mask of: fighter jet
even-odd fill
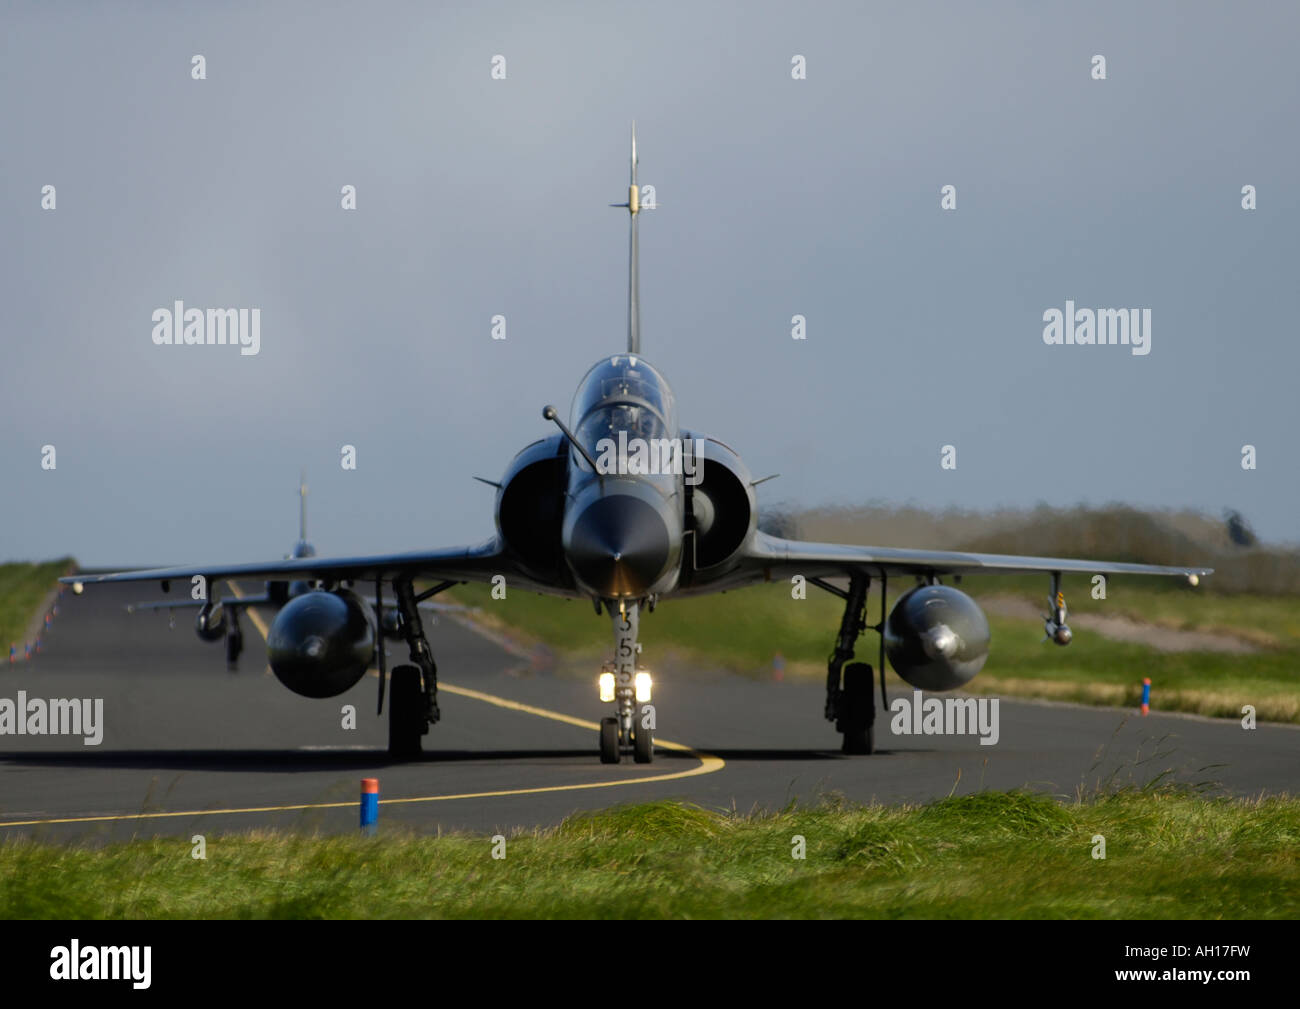
[[[285,601],[269,631],[270,668],[286,687],[307,697],[333,697],[353,687],[377,659],[379,713],[390,677],[389,750],[403,759],[420,754],[422,738],[439,719],[436,663],[418,604],[457,584],[505,579],[511,586],[569,598],[585,598],[612,620],[614,656],[597,678],[601,700],[613,706],[599,726],[600,761],[649,763],[654,755],[653,719],[638,716],[652,700],[652,676],[639,665],[641,617],[666,598],[699,595],[797,577],[844,600],[844,610],[828,663],[824,715],[841,735],[845,753],[866,754],[874,751],[875,691],[871,664],[852,663],[873,579],[880,587],[880,679],[882,710],[886,710],[885,658],[905,682],[927,691],[953,690],[972,680],[988,658],[989,624],[975,600],[942,579],[984,574],[1040,572],[1049,580],[1046,639],[1064,646],[1072,640],[1060,581],[1065,573],[1174,576],[1195,583],[1212,569],[1086,560],[801,542],[759,531],[755,481],[736,451],[723,441],[679,424],[676,401],[667,379],[641,352],[638,285],[638,221],[653,205],[643,205],[633,124],[630,177],[624,207],[630,217],[627,348],[597,361],[579,382],[566,425],[553,405],[541,412],[559,430],[522,448],[495,485],[495,536],[476,546],[328,559],[306,555],[260,564],[208,564],[64,578],[87,585],[121,581],[261,578],[275,584],[311,582],[312,588]],[[410,660],[388,672],[376,631],[393,611]],[[885,614],[885,591],[890,577],[917,581]],[[354,589],[374,585],[373,606]],[[385,588],[392,592],[392,609],[385,609]]]
[[[291,600],[318,588],[312,580],[274,580],[266,582],[262,593],[253,595],[239,594],[236,589],[232,595],[209,598],[210,587],[213,582],[205,578],[200,580],[203,589],[198,598],[131,603],[126,606],[127,613],[167,610],[171,621],[176,609],[197,609],[195,631],[200,640],[207,642],[225,640],[227,667],[231,672],[237,671],[238,659],[244,647],[240,615],[242,611],[255,607],[278,610]],[[299,536],[285,560],[316,557],[316,550],[306,538],[306,504],[308,492],[304,474],[299,483],[300,510]],[[376,611],[376,618],[387,638],[400,639],[400,616],[391,608],[386,611]],[[425,602],[420,605],[423,610],[463,610],[467,607]],[[75,586],[80,591],[87,579],[75,579]],[[164,581],[164,590],[170,590],[169,579]]]

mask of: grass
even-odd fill
[[[917,807],[847,806],[831,798],[813,807],[739,817],[670,801],[619,807],[573,817],[555,829],[517,834],[507,840],[505,860],[492,859],[490,838],[466,835],[321,838],[265,833],[209,837],[206,861],[192,860],[185,839],[136,841],[93,849],[13,840],[0,844],[0,903],[9,918],[968,918],[1294,918],[1300,905],[1300,800],[1282,798],[1257,801],[1214,799],[1172,789],[1125,790],[1067,804],[1029,793],[984,792]],[[1105,837],[1106,859],[1093,859],[1095,834]],[[805,839],[806,859],[792,858],[796,834]]]
[[[23,654],[28,629],[50,591],[57,588],[57,579],[68,571],[74,563],[70,557],[57,560],[38,563],[0,563],[0,646],[6,657],[11,643],[16,644],[19,656]]]
[[[1042,622],[990,615],[993,644],[989,660],[970,690],[1102,704],[1138,705],[1144,676],[1152,678],[1154,709],[1240,717],[1243,704],[1255,705],[1257,719],[1300,723],[1300,609],[1294,597],[1263,595],[1220,596],[1161,579],[1112,578],[1104,601],[1091,598],[1091,581],[1079,576],[1064,582],[1071,614],[1118,615],[1164,627],[1234,634],[1260,649],[1252,653],[1164,652],[1140,643],[1113,640],[1075,625],[1075,643],[1064,649],[1043,643]],[[811,586],[805,600],[792,600],[789,585],[776,583],[695,599],[667,600],[642,619],[641,636],[649,668],[662,656],[677,655],[699,669],[722,669],[762,679],[771,678],[775,655],[782,654],[787,677],[822,678],[841,615],[841,601]],[[511,590],[505,600],[493,600],[487,586],[465,585],[447,594],[481,609],[483,619],[533,645],[543,645],[561,656],[561,665],[588,675],[613,646],[608,617],[597,617],[589,604]],[[1046,577],[968,577],[960,587],[977,598],[995,595],[1023,597],[1046,610]],[[859,657],[875,664],[878,639],[869,631],[859,640]],[[873,595],[868,605],[868,623],[879,619],[879,595]],[[911,585],[891,582],[891,606],[896,592]]]

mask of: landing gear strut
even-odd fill
[[[874,729],[875,709],[871,665],[863,663],[844,664],[854,657],[854,646],[861,632],[867,628],[864,617],[870,578],[862,574],[852,574],[847,593],[816,578],[813,583],[845,599],[845,607],[835,647],[828,661],[827,692],[825,718],[836,723],[836,730],[843,734],[842,752],[850,754],[871,754],[874,750]]]
[[[611,616],[615,642],[615,656],[613,667],[602,673],[602,700],[613,700],[617,714],[602,718],[600,728],[600,757],[602,763],[619,763],[624,753],[630,750],[636,763],[650,763],[653,759],[653,710],[642,709],[638,718],[637,703],[650,701],[650,683],[648,674],[636,672],[636,658],[640,651],[638,638],[640,603],[623,603],[616,606],[606,602],[606,607]]]
[[[236,606],[227,606],[229,624],[225,640],[227,668],[231,673],[237,671],[238,660],[243,648],[243,637],[239,617],[240,608]]]
[[[392,756],[405,759],[416,757],[421,753],[421,738],[440,717],[437,701],[437,669],[423,628],[411,579],[407,577],[394,580],[401,632],[408,646],[411,664],[397,666],[392,670],[389,715],[389,751]],[[384,648],[381,628],[377,647]]]

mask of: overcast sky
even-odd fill
[[[1300,8],[1296,4],[432,3],[7,4],[0,15],[0,273],[4,334],[0,373],[0,559],[74,555],[89,565],[258,560],[281,556],[295,539],[298,469],[311,484],[309,534],[323,554],[475,543],[492,533],[492,491],[470,476],[498,478],[517,449],[552,432],[540,408],[568,404],[582,372],[626,341],[626,213],[606,206],[626,198],[628,124],[637,120],[641,182],[655,185],[660,206],[641,220],[642,351],[673,383],[683,424],[727,441],[761,477],[761,504],[910,503],[935,508],[1094,504],[1241,510],[1266,540],[1300,541],[1296,423]],[[152,313],[180,299],[189,307],[261,309],[261,349],[154,345]],[[1079,308],[1151,308],[1152,348],[1045,345],[1043,313],[1071,299]],[[357,446],[357,470],[340,467],[342,445]],[[957,469],[940,468],[941,446],[956,446]],[[356,186],[357,210],[340,208],[342,186]],[[793,315],[807,317],[807,340],[791,339]],[[1257,447],[1257,470],[1241,468],[1245,444]],[[956,210],[940,209],[944,185],[956,187]],[[1244,185],[1256,186],[1257,210],[1242,209]],[[496,314],[507,318],[506,340],[490,338]],[[56,186],[56,210],[40,207],[45,185]],[[806,80],[791,79],[794,55],[806,58]],[[42,446],[55,446],[56,469],[42,469]],[[192,79],[193,55],[205,57],[206,80]]]

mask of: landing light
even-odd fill
[[[79,595],[83,593],[84,589],[84,584],[79,581],[74,582],[72,586],[74,594]]]
[[[1190,586],[1194,587],[1198,586],[1199,582],[1199,576],[1195,573],[1188,575],[1187,579]]]
[[[611,702],[615,700],[615,675],[611,672],[602,672],[599,677],[599,686],[600,700],[603,702]]]
[[[635,699],[639,704],[651,701],[652,685],[652,680],[651,675],[647,672],[636,672],[634,680]]]

